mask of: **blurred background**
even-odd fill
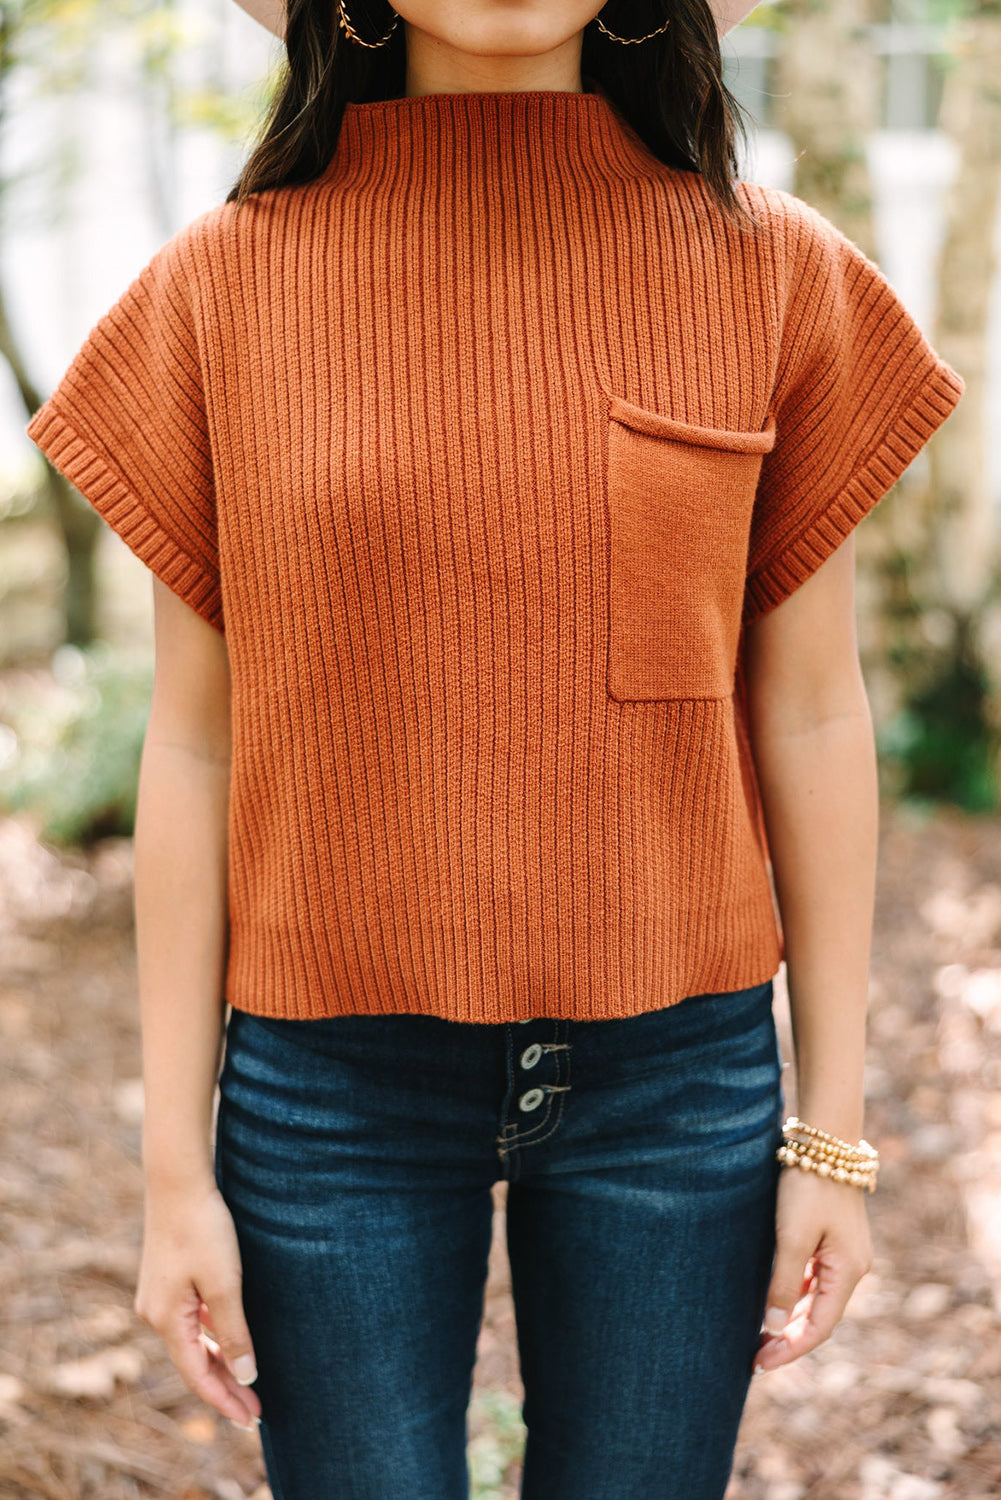
[[[0,5],[0,1482],[0,1500],[267,1499],[258,1437],[235,1430],[185,1389],[155,1334],[132,1315],[142,1224],[140,1037],[132,920],[132,832],[139,759],[153,680],[151,575],[29,442],[23,429],[92,327],[169,235],[225,198],[260,123],[283,56],[279,43],[228,0],[17,0]],[[788,189],[814,204],[875,259],[968,389],[956,412],[857,531],[859,642],[878,737],[882,806],[866,1087],[866,1135],[882,1152],[879,1188],[869,1200],[875,1259],[831,1339],[807,1356],[752,1383],[727,1500],[979,1500],[1001,1494],[1001,309],[998,269],[1001,169],[1001,0],[780,0],[762,4],[722,40],[726,81],[748,112],[751,141],[742,176]],[[515,1500],[524,1435],[499,1186],[490,1278],[469,1419],[474,1500]],[[784,1058],[794,1057],[782,970],[775,1003]]]

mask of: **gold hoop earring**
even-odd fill
[[[630,44],[643,42],[665,31],[670,22],[670,18],[663,23],[660,27],[644,36],[628,38],[619,36],[611,32],[603,22],[599,14],[592,18],[601,31],[612,40],[625,44]]]
[[[380,40],[376,42],[368,42],[359,36],[352,26],[346,15],[343,0],[338,0],[338,24],[353,41],[360,45],[371,48],[379,48],[387,44],[400,19],[399,13],[394,12],[394,19],[386,35]]]

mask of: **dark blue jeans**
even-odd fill
[[[676,1005],[617,1020],[460,1023],[423,1015],[355,1015],[316,1020],[271,1020],[231,1011],[221,1079],[215,1162],[216,1181],[234,1217],[242,1256],[244,1307],[257,1357],[263,1451],[274,1500],[468,1500],[467,1417],[492,1230],[492,1183],[507,1180],[506,1230],[527,1428],[522,1488],[526,1500],[721,1500],[728,1483],[773,1261],[783,1095],[771,980],[743,990],[687,997]]]

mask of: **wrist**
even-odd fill
[[[794,1114],[806,1123],[834,1136],[854,1144],[864,1137],[864,1101],[849,1102],[842,1099],[834,1100],[820,1096],[805,1093],[797,1096],[795,1108],[787,1109],[786,1114]]]
[[[143,1173],[147,1192],[177,1189],[185,1190],[207,1184],[215,1185],[214,1161],[211,1147],[206,1143],[193,1144],[182,1147],[172,1144],[144,1142],[142,1153]]]

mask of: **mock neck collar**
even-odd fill
[[[520,181],[554,177],[600,180],[632,178],[663,167],[596,81],[585,77],[582,91],[554,90],[440,92],[345,104],[336,150],[324,176],[373,185],[381,180],[450,178],[454,184],[476,180],[513,187]]]

